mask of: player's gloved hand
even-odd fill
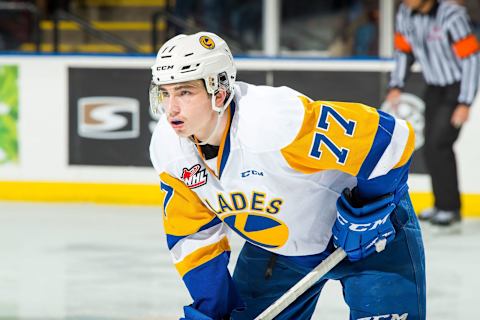
[[[345,189],[337,201],[337,218],[332,229],[333,237],[333,242],[336,247],[342,247],[345,251],[349,260],[353,262],[362,259],[376,251],[378,252],[383,251],[386,245],[394,239],[395,235],[395,230],[390,220],[390,215],[396,206],[393,202],[394,198],[394,194],[388,194],[363,205],[356,205],[354,197],[349,189]]]
[[[179,319],[182,320],[215,320],[210,317],[197,310],[190,306],[186,306],[185,305],[184,310],[185,317]]]

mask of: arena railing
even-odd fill
[[[70,12],[61,9],[57,9],[54,14],[53,29],[53,44],[54,52],[57,53],[59,52],[59,45],[61,41],[60,37],[59,26],[60,21],[64,20],[73,22],[77,24],[82,30],[90,35],[99,39],[105,42],[114,44],[119,45],[125,48],[128,53],[140,53],[140,50],[133,44],[128,41],[106,31],[95,28],[92,23]]]

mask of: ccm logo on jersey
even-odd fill
[[[401,315],[397,314],[392,314],[382,315],[370,317],[359,318],[356,320],[382,320],[386,319],[393,320],[407,320],[408,316],[408,313],[405,313]]]
[[[119,97],[85,97],[78,100],[78,133],[81,137],[93,139],[105,139],[109,140],[118,139],[132,139],[140,137],[140,126],[139,101],[133,98]]]
[[[263,172],[254,170],[248,170],[246,171],[245,171],[241,173],[241,177],[243,178],[247,177],[251,175],[263,176],[264,175]]]
[[[185,168],[183,168],[181,176],[181,178],[187,186],[191,189],[192,189],[205,185],[207,182],[207,176],[206,169],[199,170],[201,169],[201,165],[200,164],[196,164],[189,169]]]

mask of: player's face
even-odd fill
[[[188,137],[194,134],[199,140],[206,139],[214,126],[215,126],[217,117],[211,106],[211,99],[205,88],[202,80],[197,80],[181,83],[164,85],[160,86],[160,93],[162,97],[162,102],[168,121],[177,134],[182,137]]]

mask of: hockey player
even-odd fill
[[[163,218],[167,241],[175,265],[194,302],[184,308],[185,319],[253,319],[339,246],[345,249],[348,257],[280,314],[276,319],[310,319],[321,290],[328,279],[340,280],[351,319],[425,319],[425,283],[423,246],[419,226],[408,195],[407,179],[409,163],[414,147],[414,135],[410,124],[363,104],[313,100],[290,88],[257,86],[235,81],[236,69],[228,45],[214,33],[201,32],[196,34],[175,36],[162,46],[152,67],[151,106],[155,111],[163,113],[153,134],[150,149],[152,163],[160,177],[160,186],[163,199]],[[232,278],[227,268],[230,250],[226,234],[229,228],[246,240]]]

